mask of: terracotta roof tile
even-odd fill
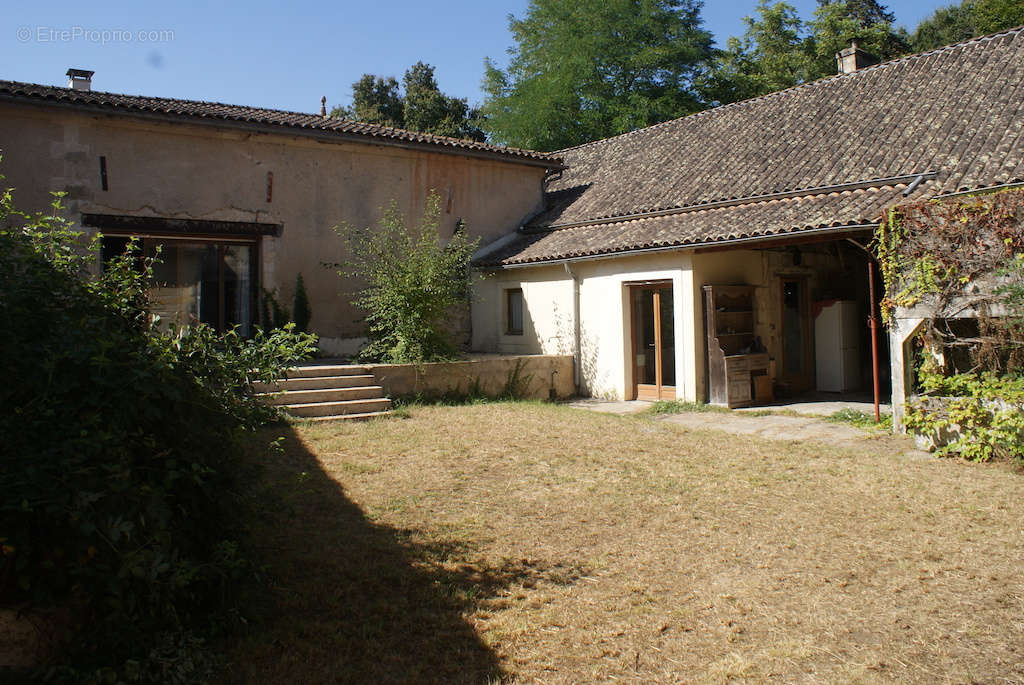
[[[900,193],[858,190],[832,197],[821,193],[774,202],[755,201],[728,208],[626,221],[623,217],[673,208],[689,208],[728,199],[751,198],[794,190],[847,185],[877,178],[876,186],[892,189],[892,179],[933,171],[937,175],[920,186],[914,196],[921,197],[1016,182],[1024,172],[1024,28],[1019,28],[833,77],[554,153],[563,158],[567,168],[549,179],[546,210],[528,223],[531,230],[586,223],[594,225],[525,236],[501,252],[499,261],[506,264],[720,240],[751,234],[765,235],[876,220],[887,202],[901,202]],[[498,254],[485,257],[493,265]]]
[[[478,259],[476,265],[483,267],[518,265],[589,256],[607,255],[642,250],[679,248],[741,240],[766,239],[815,229],[872,226],[886,207],[896,203],[928,196],[919,189],[907,199],[903,194],[908,184],[896,184],[765,200],[653,217],[632,219],[559,229],[522,232],[510,243]]]
[[[0,99],[44,104],[48,103],[106,111],[112,113],[161,115],[171,118],[201,119],[278,127],[294,134],[312,133],[334,134],[341,138],[363,138],[380,144],[407,143],[428,146],[455,153],[482,153],[512,160],[554,167],[560,166],[560,160],[555,156],[543,153],[464,140],[312,114],[209,102],[130,95],[97,91],[84,91],[67,88],[0,80]]]

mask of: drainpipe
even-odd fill
[[[869,321],[872,355],[872,365],[874,416],[876,423],[880,423],[880,396],[878,338],[878,321],[875,288],[876,257],[867,248],[856,241],[851,239],[846,239],[846,242],[860,249],[868,256],[869,304],[870,311]]]
[[[874,416],[876,424],[880,422],[880,395],[879,372],[878,343],[878,320],[876,312],[875,287],[875,259],[868,259],[869,294],[869,304],[871,311],[869,320],[870,324],[872,355],[872,361],[874,404]]]
[[[576,394],[580,395],[581,379],[581,336],[580,313],[581,309],[580,304],[580,282],[578,277],[571,269],[569,262],[564,262],[564,266],[566,273],[573,279],[573,316],[574,324],[573,357],[574,383]]]

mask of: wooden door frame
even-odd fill
[[[623,284],[628,287],[628,300],[630,311],[630,336],[632,380],[631,399],[640,399],[640,387],[653,388],[655,399],[670,400],[676,399],[676,385],[663,385],[663,370],[661,330],[660,289],[667,287],[672,291],[674,317],[675,282],[671,279],[661,279],[649,281],[629,282]],[[655,333],[655,374],[656,382],[654,386],[639,382],[640,376],[637,363],[638,354],[637,331],[637,309],[634,305],[633,292],[645,290],[654,290],[654,314],[653,318]],[[675,349],[675,340],[673,340],[673,349]],[[673,331],[677,328],[673,324]]]

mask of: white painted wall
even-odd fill
[[[472,310],[473,350],[505,354],[573,354],[574,309],[572,280],[563,266],[554,266],[505,270],[488,275],[475,285]],[[515,288],[523,289],[523,335],[510,335],[506,333],[506,291]]]
[[[695,319],[693,305],[695,300],[689,254],[679,252],[572,263],[571,270],[580,280],[580,348],[581,392],[586,395],[616,399],[631,398],[633,389],[629,283],[667,279],[672,282],[676,341],[675,350],[677,396],[691,400],[696,398],[696,374],[695,325],[700,323],[699,317]],[[509,269],[496,273],[478,284],[473,309],[474,349],[509,354],[537,353],[558,354],[572,353],[574,345],[574,315],[573,280],[562,264],[552,266]],[[504,291],[521,286],[524,296],[524,336],[504,335]]]

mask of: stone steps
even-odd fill
[[[383,387],[376,384],[374,377],[366,367],[350,365],[308,364],[289,369],[283,378],[273,384],[256,384],[255,390],[269,404],[280,407],[291,416],[318,421],[367,419],[387,415],[391,408],[391,400],[385,396]]]

